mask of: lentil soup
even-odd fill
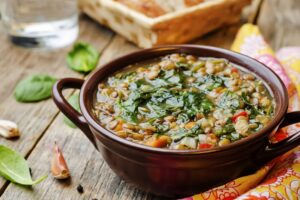
[[[94,104],[94,112],[102,125],[121,137],[134,142],[154,147],[173,149],[201,149],[222,146],[226,145],[255,133],[267,125],[273,116],[274,101],[263,81],[239,66],[225,59],[200,57],[182,54],[170,54],[157,59],[129,66],[111,76],[99,84]]]

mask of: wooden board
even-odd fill
[[[60,199],[102,199],[107,200],[115,199],[119,200],[144,199],[150,200],[155,199],[163,199],[141,191],[126,183],[114,174],[104,162],[101,156],[92,146],[80,130],[67,127],[63,122],[63,115],[58,113],[57,109],[51,100],[44,101],[36,104],[22,104],[15,102],[12,96],[12,92],[17,82],[28,74],[43,72],[52,74],[57,77],[82,77],[65,67],[65,55],[70,48],[61,49],[55,52],[34,52],[15,47],[8,42],[5,36],[0,35],[0,53],[4,56],[0,60],[0,79],[2,83],[0,90],[0,118],[13,120],[18,123],[23,134],[19,139],[11,141],[0,138],[0,144],[4,144],[17,150],[27,157],[35,178],[40,175],[49,174],[48,178],[42,183],[31,188],[22,187],[5,181],[0,177],[0,199],[10,200],[21,199],[41,199],[45,200]],[[287,9],[298,7],[298,0],[287,0],[282,3],[278,0],[265,0],[261,8],[261,12],[257,14],[255,8],[251,11],[254,15],[267,38],[276,49],[284,45],[299,44],[298,21],[291,20],[298,17],[300,10],[291,12]],[[138,49],[136,46],[87,18],[83,17],[81,21],[81,32],[79,40],[91,43],[102,53],[100,64],[101,65],[117,57]],[[50,172],[50,163],[54,141],[56,140],[62,149],[70,169],[72,177],[69,181],[57,181],[52,178]],[[217,46],[225,48],[229,48],[240,25],[238,24],[216,31],[192,43]],[[290,32],[283,35],[270,26],[267,28],[265,20],[275,11],[281,13],[279,19],[289,19],[292,23],[288,24],[283,22]],[[84,194],[78,194],[76,188],[79,183],[84,187]],[[280,23],[275,20],[276,27],[280,27]],[[271,1],[276,3],[270,5]]]

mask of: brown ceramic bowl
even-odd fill
[[[59,109],[77,125],[101,153],[104,159],[115,173],[129,182],[133,183],[142,189],[160,195],[171,197],[177,197],[194,194],[224,183],[240,176],[251,172],[273,158],[299,145],[300,139],[300,135],[296,134],[276,144],[271,144],[268,139],[268,136],[276,131],[279,127],[283,127],[300,121],[300,112],[287,113],[288,103],[287,91],[283,83],[276,74],[259,62],[246,56],[223,49],[205,46],[191,45],[179,45],[177,46],[164,46],[138,51],[116,59],[106,64],[89,76],[86,81],[73,78],[66,78],[58,81],[53,88],[53,98]],[[93,106],[93,102],[98,83],[116,71],[128,65],[165,55],[171,53],[181,53],[192,54],[197,56],[208,57],[225,58],[253,72],[259,77],[264,80],[269,87],[271,93],[274,97],[276,104],[274,119],[262,130],[246,138],[223,147],[219,147],[205,150],[174,150],[155,148],[145,146],[128,141],[119,137],[102,127],[92,112]],[[62,95],[62,90],[67,88],[74,88],[81,89],[80,96],[80,106],[82,114],[79,113],[70,106]]]

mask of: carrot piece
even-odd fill
[[[196,125],[196,122],[190,122],[186,124],[185,127],[186,129],[190,129]]]
[[[123,130],[123,122],[121,121],[119,121],[118,124],[114,129],[114,131],[119,131]]]
[[[170,137],[166,136],[162,135],[164,136],[160,136],[156,138],[150,139],[149,142],[148,140],[146,144],[149,146],[160,148],[164,147],[168,145],[170,141]]]
[[[232,68],[231,71],[233,73],[237,73],[238,71],[238,69],[236,68]]]

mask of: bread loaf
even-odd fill
[[[130,8],[135,10],[149,17],[157,17],[165,14],[171,12],[177,11],[200,3],[204,1],[202,0],[114,0],[121,3],[129,7]]]

